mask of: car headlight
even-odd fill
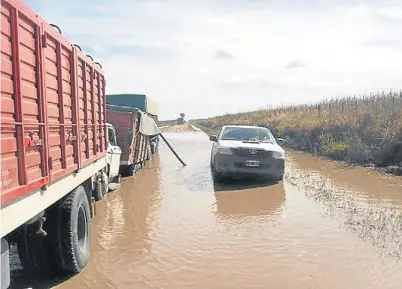
[[[232,155],[232,151],[231,148],[227,147],[220,147],[218,150],[219,153],[221,154],[228,155]]]
[[[280,152],[274,151],[272,155],[274,158],[283,158],[284,157],[284,153],[282,152]]]

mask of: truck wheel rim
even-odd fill
[[[83,206],[80,206],[78,213],[78,220],[77,224],[78,230],[78,243],[81,253],[85,253],[87,250],[88,230],[87,215],[85,210]]]

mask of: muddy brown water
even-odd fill
[[[402,288],[402,261],[394,255],[382,255],[378,246],[362,238],[339,218],[327,213],[328,202],[319,202],[311,196],[309,190],[316,190],[314,175],[317,174],[333,182],[334,186],[347,187],[355,199],[357,206],[368,203],[379,210],[391,205],[396,215],[402,211],[402,179],[381,174],[368,169],[347,167],[341,164],[295,152],[287,152],[286,178],[283,183],[275,184],[239,181],[214,186],[210,173],[209,162],[211,144],[202,132],[177,133],[165,134],[167,138],[189,166],[182,167],[165,145],[161,145],[159,157],[155,158],[139,176],[123,180],[118,191],[108,195],[107,199],[96,205],[97,215],[92,224],[91,261],[82,273],[67,280],[41,281],[14,277],[13,288],[47,288],[54,286],[61,289],[90,288],[244,288]],[[398,238],[398,219],[396,219],[394,238]],[[299,185],[308,183],[312,186]]]

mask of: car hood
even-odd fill
[[[241,141],[225,140],[219,140],[219,145],[223,147],[237,148],[241,148],[252,149],[250,148],[259,149],[264,149],[268,151],[272,151],[283,152],[285,151],[277,144],[267,143],[245,143]]]

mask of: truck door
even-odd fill
[[[108,158],[109,172],[109,178],[111,179],[118,176],[119,175],[119,171],[121,155],[122,152],[120,148],[117,144],[116,135],[114,127],[109,124],[107,125],[108,129]]]

